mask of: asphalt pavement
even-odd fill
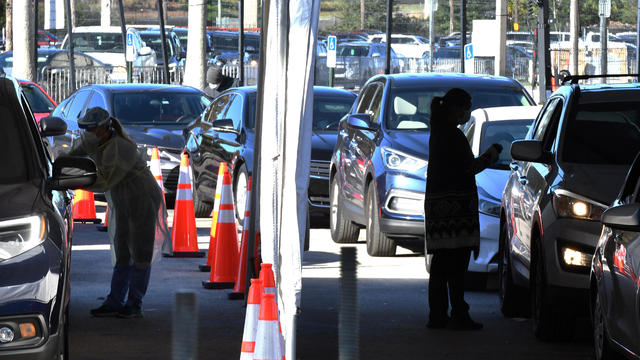
[[[493,290],[466,293],[473,319],[484,323],[484,330],[475,332],[458,332],[446,330],[430,330],[425,327],[427,314],[427,277],[422,256],[400,247],[395,258],[373,258],[366,255],[366,245],[361,240],[356,246],[358,259],[358,289],[359,352],[362,359],[592,359],[591,330],[587,319],[580,319],[576,338],[570,341],[545,343],[535,340],[529,319],[505,319],[499,311],[497,293]],[[107,233],[97,231],[95,225],[76,223],[72,258],[70,332],[71,359],[172,359],[172,321],[175,292],[184,290],[194,292],[197,297],[197,359],[239,359],[245,313],[244,302],[227,300],[228,290],[205,290],[200,281],[208,279],[208,274],[198,271],[198,265],[205,259],[183,258],[164,258],[153,266],[149,289],[144,301],[145,318],[139,319],[94,318],[89,315],[89,310],[100,305],[107,293],[112,269],[109,254]],[[332,242],[328,229],[312,229],[310,248],[303,261],[303,285],[297,337],[297,359],[338,359],[338,334],[340,247]],[[210,219],[197,219],[199,248],[206,251],[209,241]]]

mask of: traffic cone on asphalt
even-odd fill
[[[241,237],[240,253],[239,256],[238,267],[236,273],[237,274],[234,288],[232,293],[228,294],[228,298],[232,300],[239,300],[244,299],[244,295],[246,286],[245,282],[247,261],[249,234],[250,203],[252,182],[251,177],[249,177],[244,217],[243,226]]]
[[[267,360],[282,360],[284,355],[282,352],[281,333],[279,328],[278,313],[277,305],[275,299],[275,294],[267,293],[263,295],[260,306],[259,318],[256,332],[255,343],[254,359]]]
[[[214,209],[212,215],[212,222],[210,234],[210,240],[208,254],[206,263],[199,265],[200,271],[207,272],[211,272],[211,266],[213,263],[215,251],[217,222],[218,218],[220,203],[221,194],[221,190],[225,172],[228,172],[228,168],[226,162],[222,162],[219,166],[219,170],[216,185],[216,189],[214,201]]]
[[[275,294],[276,292],[274,275],[272,267],[272,264],[268,263],[262,263],[261,266],[261,270],[259,275],[259,279],[262,280],[262,284],[265,294]]]
[[[238,264],[238,243],[236,222],[231,179],[228,171],[223,175],[223,181],[221,191],[220,205],[216,228],[214,259],[211,268],[210,277],[209,281],[203,281],[202,286],[208,289],[224,289],[233,288],[236,278],[236,272]]]
[[[79,222],[84,222],[82,223],[90,222],[96,224],[101,223],[101,220],[96,216],[94,194],[85,190],[79,189],[75,191],[73,202],[73,220]]]
[[[249,289],[243,335],[240,360],[254,360],[255,340],[257,327],[260,310],[260,306],[262,294],[262,287],[260,279],[251,279],[251,284]]]
[[[205,254],[199,251],[197,241],[197,235],[191,185],[189,174],[189,165],[187,155],[183,153],[181,158],[180,171],[174,208],[174,213],[171,240],[171,248],[168,252],[163,252],[163,256],[174,257],[201,257]]]
[[[109,209],[107,204],[105,215],[104,224],[102,225],[97,225],[97,230],[103,232],[104,232],[108,231],[108,223]]]
[[[163,193],[163,199],[165,199],[165,204],[166,202],[165,198],[163,181],[161,167],[159,153],[159,149],[155,146],[152,151],[151,159],[150,164],[150,168],[151,172]]]

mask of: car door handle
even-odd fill
[[[519,177],[519,182],[520,184],[525,186],[528,185],[528,181],[529,182],[527,178],[523,176],[521,177]]]
[[[514,171],[514,172],[519,170],[520,168],[520,166],[515,162],[511,162],[509,166],[512,171]]]

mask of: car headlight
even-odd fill
[[[495,217],[500,217],[500,210],[501,206],[500,199],[498,199],[486,192],[482,187],[478,186],[478,196],[479,194],[478,203],[478,211],[483,214]]]
[[[19,255],[39,245],[45,240],[47,231],[46,226],[46,222],[43,216],[39,215],[35,215],[26,217],[8,220],[0,221],[0,261],[8,259]]]
[[[381,147],[381,153],[385,167],[392,170],[415,171],[419,170],[427,166],[429,162],[387,147]]]
[[[600,220],[603,212],[606,208],[606,206],[584,197],[565,190],[555,190],[553,193],[553,205],[555,210],[559,217],[582,219],[596,221]]]

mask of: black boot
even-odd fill
[[[460,316],[452,316],[451,320],[447,324],[447,328],[451,330],[467,331],[470,330],[480,330],[483,328],[483,324],[478,322],[473,321],[470,317],[468,313]]]

